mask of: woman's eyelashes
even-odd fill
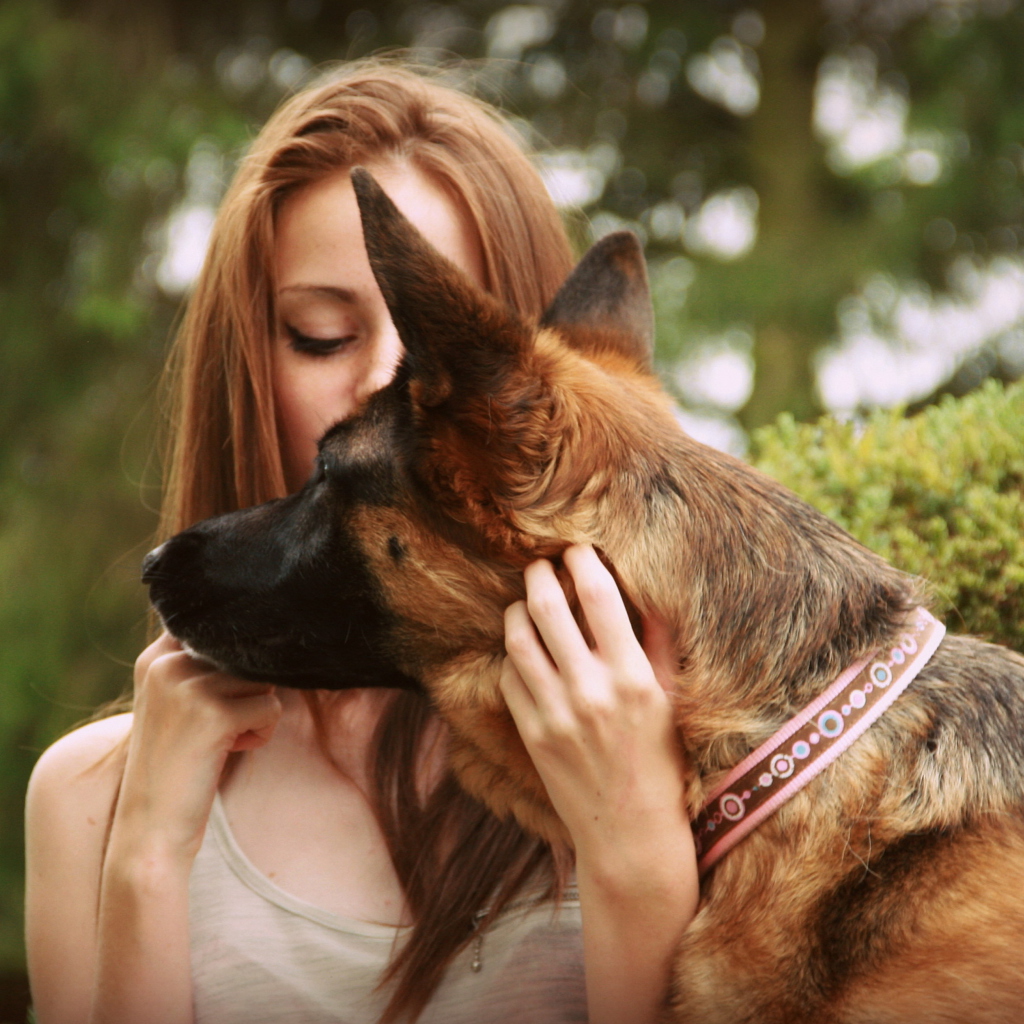
[[[309,336],[291,325],[285,323],[284,327],[289,339],[289,344],[293,351],[305,354],[322,356],[331,354],[350,345],[358,339],[356,334],[325,338]]]

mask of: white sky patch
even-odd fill
[[[637,235],[642,245],[646,245],[648,238],[647,230],[644,225],[637,221],[626,219],[610,211],[604,210],[598,210],[590,219],[589,224],[591,241],[595,242],[613,232],[624,230],[630,231]]]
[[[847,53],[830,55],[820,64],[814,95],[814,125],[819,135],[828,145],[828,162],[837,173],[847,174],[884,158],[898,154],[903,149],[906,138],[907,99],[893,88],[878,82],[876,56],[866,47],[857,47]]]
[[[272,55],[268,63],[268,71],[275,84],[281,89],[286,91],[296,88],[309,73],[312,66],[308,58],[289,48],[280,48]]]
[[[952,140],[937,132],[907,134],[909,102],[902,92],[877,78],[877,58],[867,47],[855,47],[846,52],[831,54],[821,63],[815,88],[813,120],[818,135],[828,146],[826,158],[831,170],[841,175],[847,175],[884,160],[892,161],[892,185],[901,180],[912,186],[929,186],[939,181],[955,146]]]
[[[611,176],[621,168],[622,162],[621,153],[617,146],[606,140],[594,142],[586,151],[586,162],[596,168],[607,178]]]
[[[752,393],[754,381],[754,362],[749,350],[733,346],[726,339],[722,344],[704,346],[679,363],[674,371],[675,381],[684,400],[691,405],[709,407],[721,412],[734,413],[744,406]]]
[[[636,86],[636,94],[639,101],[646,106],[655,108],[663,105],[668,98],[671,90],[671,78],[661,70],[655,69],[648,69],[639,76]]]
[[[741,42],[750,47],[760,46],[764,39],[766,31],[766,26],[762,15],[754,9],[750,8],[741,11],[734,17],[731,28],[733,36]]]
[[[649,271],[652,293],[656,299],[663,299],[670,302],[683,302],[686,292],[696,280],[697,272],[692,261],[682,256],[674,256],[667,259],[652,259],[649,264]]]
[[[715,40],[707,53],[697,54],[690,58],[686,66],[687,79],[696,92],[709,101],[721,106],[737,116],[748,116],[757,109],[760,99],[759,66],[755,52],[731,36],[722,36]]]
[[[643,43],[647,35],[649,24],[649,17],[647,11],[641,6],[637,4],[627,4],[617,12],[612,33],[615,40],[618,44],[628,49],[635,49]]]
[[[748,186],[716,192],[707,199],[686,223],[684,233],[687,247],[694,253],[708,255],[723,261],[735,260],[744,256],[752,249],[757,237],[757,216],[759,201],[756,192]]]
[[[719,450],[741,457],[746,454],[748,447],[748,438],[739,423],[731,417],[712,414],[698,413],[676,406],[675,413],[676,419],[684,431],[696,440]]]
[[[564,149],[538,154],[536,158],[537,168],[553,201],[558,208],[575,207],[585,207],[596,201],[603,193],[607,177],[602,169],[589,159],[586,152],[575,149]]]
[[[495,13],[488,21],[485,29],[488,56],[516,61],[521,59],[524,51],[528,48],[546,43],[553,35],[556,25],[552,12],[546,7],[538,5],[517,5],[508,6]]]
[[[597,201],[603,193],[608,179],[620,169],[622,160],[618,148],[608,141],[599,141],[585,150],[569,148],[538,153],[535,159],[535,164],[553,200],[558,207],[585,207]]]
[[[923,186],[934,184],[941,176],[943,168],[943,161],[939,152],[931,148],[916,148],[910,150],[903,155],[902,161],[904,178],[911,184]]]
[[[556,56],[549,54],[541,54],[531,63],[528,76],[530,84],[533,90],[541,99],[552,101],[558,98],[563,93],[567,83],[567,74],[564,63]]]
[[[184,197],[171,211],[158,233],[163,245],[154,275],[157,284],[167,295],[180,295],[192,285],[202,268],[215,218],[216,207],[224,188],[224,158],[214,141],[201,137],[193,147],[186,171],[186,187]]]
[[[736,412],[746,403],[752,393],[754,382],[753,335],[747,327],[737,325],[719,333],[706,335],[686,351],[674,368],[674,376],[682,397],[688,404],[712,407],[719,412]]]
[[[685,212],[681,204],[674,200],[668,200],[656,204],[647,212],[646,217],[652,236],[659,241],[676,242],[681,241],[686,220]]]
[[[184,203],[174,209],[165,223],[166,241],[165,251],[156,269],[156,281],[160,288],[169,295],[180,295],[194,282],[202,267],[212,230],[215,217],[215,209],[206,205],[191,205]]]
[[[638,4],[628,4],[617,10],[611,7],[601,7],[592,18],[591,27],[592,33],[596,38],[605,42],[613,42],[626,49],[635,49],[643,43],[647,35],[649,24],[649,18],[646,10]]]
[[[953,265],[954,295],[936,297],[919,285],[899,288],[882,275],[872,280],[862,293],[840,303],[840,332],[836,343],[820,353],[817,363],[817,386],[823,403],[832,413],[849,413],[866,406],[888,407],[924,398],[949,379],[961,364],[985,346],[994,345],[1007,357],[1015,359],[1024,319],[1024,261],[1002,257],[981,268],[965,257]]]
[[[269,42],[264,36],[252,36],[241,46],[227,46],[218,53],[215,62],[215,69],[222,85],[228,92],[237,96],[249,94],[266,80],[268,74]]]

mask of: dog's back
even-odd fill
[[[705,901],[680,950],[675,998],[680,1020],[758,1024],[813,1022],[1006,1022],[1020,1020],[1024,981],[1019,952],[1024,942],[1024,658],[968,637],[947,639],[911,688],[840,760],[723,859],[707,883]]]

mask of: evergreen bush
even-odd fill
[[[1024,652],[1024,381],[1005,387],[993,381],[959,400],[948,398],[909,418],[900,409],[874,412],[862,421],[843,422],[827,417],[813,424],[798,424],[788,414],[752,435],[751,461],[840,524],[861,542],[901,569],[929,580],[935,611],[944,617],[951,631],[971,633]]]

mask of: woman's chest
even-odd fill
[[[260,873],[241,854],[227,824],[222,802],[218,800],[190,882],[190,936],[195,1012],[197,1024],[278,1024],[285,1020],[301,1024],[371,1024],[379,1019],[391,992],[380,987],[383,973],[410,930],[349,919],[294,898]],[[455,956],[423,1014],[420,1024],[582,1024],[586,1016],[579,904],[570,896],[561,907],[518,900],[484,931],[472,938],[467,920],[467,945]]]
[[[221,787],[222,803],[226,822],[238,850],[257,872],[281,890],[320,909],[351,919],[390,925],[405,924],[403,895],[385,840],[369,802],[358,784],[331,765],[316,748],[300,742],[286,731],[253,756],[243,758]]]

